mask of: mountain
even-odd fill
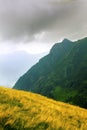
[[[86,130],[87,128],[87,110],[82,108],[67,104],[60,102],[55,101],[51,99],[49,99],[40,95],[31,93],[29,92],[20,91],[12,89],[8,89],[6,88],[0,87],[0,130]]]
[[[46,56],[44,57],[35,65],[21,77],[19,79],[13,88],[18,89],[20,89],[35,92],[54,99],[57,100],[70,103],[73,104],[78,105],[82,107],[87,108],[87,38],[85,38],[74,42],[68,41],[70,40],[65,39],[60,43],[55,44],[50,51],[50,53]]]

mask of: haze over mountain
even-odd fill
[[[10,87],[12,87],[20,76],[24,74],[29,68],[37,62],[38,62],[39,59],[43,56],[47,54],[48,53],[34,54],[30,54],[24,51],[16,51],[9,53],[5,54],[1,54],[0,57],[0,85]]]
[[[20,89],[34,92],[39,93],[48,97],[58,100],[71,103],[83,107],[87,108],[87,38],[84,38],[84,39],[76,41],[77,42],[72,42],[66,39],[65,39],[60,43],[54,45],[48,55],[44,57],[28,71],[22,76],[21,76],[17,82],[14,87],[16,89]]]

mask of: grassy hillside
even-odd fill
[[[37,94],[35,94],[28,92],[21,91],[9,89],[0,87],[0,130],[87,130],[87,110],[77,107],[67,104],[60,102],[55,101],[42,96]]]

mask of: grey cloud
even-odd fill
[[[68,37],[72,39],[73,38],[78,37],[82,37],[85,32],[85,36],[87,32],[85,29],[85,28],[87,21],[87,1],[85,0],[33,0],[35,1],[29,0],[0,0],[0,36],[5,40],[15,40],[22,41],[31,40],[31,41],[35,40],[35,36],[36,34],[40,34],[41,32],[45,32],[45,34],[42,40],[42,41],[49,42],[53,42],[63,37]],[[81,32],[83,29],[83,35]]]

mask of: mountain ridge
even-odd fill
[[[57,100],[71,103],[72,104],[78,105],[82,107],[87,108],[87,89],[86,85],[87,81],[87,43],[87,38],[86,38],[73,42],[66,39],[64,40],[60,43],[55,44],[50,51],[50,53],[46,56],[39,60],[40,61],[29,70],[28,69],[27,73],[22,76],[15,85],[14,88],[17,89],[21,89],[30,91],[42,94],[43,95],[54,99]]]

